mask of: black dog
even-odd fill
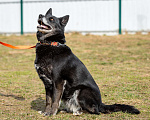
[[[83,63],[73,54],[71,50],[68,46],[64,44],[65,42],[64,29],[69,19],[69,15],[63,16],[65,17],[58,18],[52,15],[52,9],[49,9],[45,16],[40,14],[38,21],[39,24],[37,34],[37,39],[41,42],[36,44],[36,54],[35,67],[40,78],[43,82],[45,86],[46,94],[46,106],[44,114],[47,115],[55,115],[57,112],[62,100],[65,105],[68,112],[73,112],[74,115],[80,115],[84,111],[94,114],[107,113],[121,111],[130,113],[134,114],[138,114],[141,112],[132,106],[121,104],[107,105],[103,104],[101,98],[100,91],[98,87],[93,78]]]

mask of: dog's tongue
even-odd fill
[[[46,29],[48,29],[48,27],[44,25],[38,25],[38,27]]]
[[[48,27],[44,25],[40,25],[40,27],[47,29]]]

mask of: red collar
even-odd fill
[[[43,43],[40,42],[40,44],[47,45],[55,46],[59,46],[59,43],[57,42]]]

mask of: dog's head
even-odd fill
[[[38,23],[39,25],[37,27],[37,37],[39,41],[43,41],[41,40],[48,41],[54,41],[62,43],[65,43],[64,34],[64,29],[69,19],[69,15],[67,15],[63,17],[58,18],[52,15],[52,9],[50,8],[46,13],[45,15],[40,14],[38,19]]]

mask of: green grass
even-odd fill
[[[80,34],[71,33],[66,35],[67,44],[72,50],[86,66],[94,78],[99,87],[101,91],[102,99],[105,104],[112,104],[116,103],[133,105],[141,111],[141,114],[137,115],[133,115],[125,113],[120,112],[109,114],[93,115],[85,113],[80,116],[74,116],[70,113],[59,113],[55,116],[45,117],[39,114],[37,111],[44,110],[45,104],[45,93],[44,86],[41,80],[39,79],[35,69],[34,70],[35,49],[25,50],[16,50],[9,48],[0,45],[0,119],[4,119],[27,120],[55,119],[60,120],[89,120],[108,119],[112,120],[117,119],[150,119],[150,53],[150,35],[131,35],[109,36],[102,36],[86,35],[84,36]],[[14,35],[10,36],[4,36],[0,35],[0,41],[1,41],[15,45],[35,45],[37,41],[35,35],[31,35],[17,36]]]

